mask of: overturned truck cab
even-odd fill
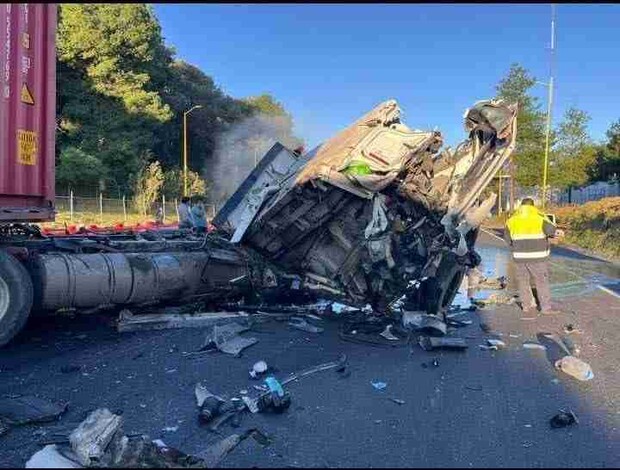
[[[284,288],[359,305],[370,304],[376,311],[385,312],[399,300],[409,310],[423,310],[436,315],[451,304],[467,268],[479,265],[480,259],[474,249],[478,228],[495,203],[495,194],[483,194],[486,188],[513,151],[515,145],[517,106],[498,100],[479,101],[464,113],[464,124],[469,137],[453,150],[444,147],[441,132],[411,129],[400,120],[401,111],[396,101],[390,100],[380,104],[348,127],[306,155],[301,156],[276,143],[217,214],[213,224],[234,244],[252,249],[283,271]]]

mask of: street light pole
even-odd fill
[[[542,201],[542,208],[544,209],[546,202],[548,165],[550,138],[553,100],[553,87],[554,83],[553,72],[553,66],[555,47],[555,5],[552,3],[551,24],[551,37],[550,60],[550,77],[548,85],[547,115],[546,126],[545,150],[543,176]]]
[[[187,116],[195,109],[199,109],[203,107],[200,105],[196,105],[184,112],[183,117],[183,195],[188,197],[188,171],[187,148]]]

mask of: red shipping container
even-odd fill
[[[56,4],[1,4],[0,9],[0,221],[17,221],[30,222],[54,220],[54,208],[55,184],[54,178],[55,158],[56,56],[55,48],[56,18]]]

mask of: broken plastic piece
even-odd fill
[[[387,387],[387,383],[379,381],[374,382],[374,381],[370,384],[377,390],[383,390]]]
[[[578,424],[578,420],[576,415],[570,410],[567,411],[563,410],[559,410],[561,411],[550,419],[550,424],[552,428],[561,428],[569,426],[574,424]]]
[[[250,377],[254,379],[266,372],[268,368],[268,366],[266,362],[261,360],[255,363],[249,373]]]
[[[586,381],[590,380],[594,377],[593,372],[589,364],[573,356],[566,356],[556,362],[554,367],[581,381]]]

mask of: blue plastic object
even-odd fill
[[[283,397],[284,395],[284,390],[282,386],[277,380],[274,376],[270,376],[265,379],[265,383],[271,392],[275,392],[279,397]]]

